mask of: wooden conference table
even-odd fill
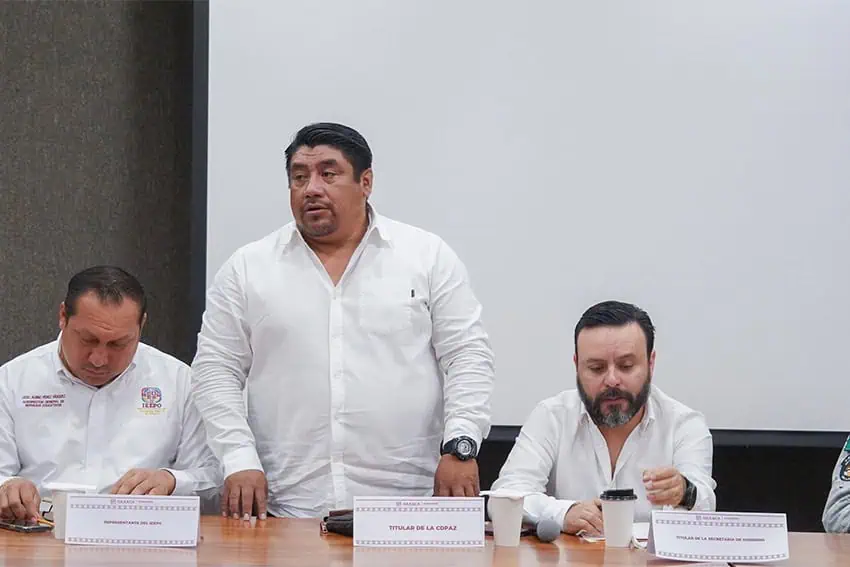
[[[640,550],[606,550],[601,543],[585,543],[572,536],[563,536],[554,543],[544,544],[532,537],[524,538],[519,548],[496,548],[489,538],[485,549],[434,550],[422,549],[379,549],[353,548],[350,538],[331,534],[322,537],[317,520],[270,519],[251,528],[248,523],[212,516],[202,516],[201,541],[195,549],[103,548],[64,545],[50,533],[26,534],[0,530],[0,566],[40,565],[142,565],[146,564],[216,566],[263,565],[357,567],[383,566],[404,567],[408,566],[491,567],[555,565],[592,566],[601,565],[648,566],[687,565],[682,563],[657,560]],[[772,565],[809,567],[850,566],[850,535],[791,533],[790,538],[791,560]]]

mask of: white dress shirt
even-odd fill
[[[90,386],[73,376],[60,359],[58,340],[19,356],[0,368],[0,484],[14,476],[31,480],[43,495],[46,483],[59,482],[96,486],[99,492],[105,492],[131,468],[167,469],[176,479],[174,495],[191,495],[221,486],[221,468],[207,445],[200,416],[191,402],[189,366],[145,344],[140,344],[132,362],[122,375],[101,388]]]
[[[666,395],[653,385],[642,420],[627,438],[612,473],[608,447],[599,429],[592,420],[576,390],[565,391],[538,404],[522,428],[515,444],[492,489],[507,488],[536,493],[525,498],[525,518],[534,524],[543,519],[556,520],[562,527],[567,510],[577,501],[592,500],[608,489],[634,489],[638,498],[635,510],[635,522],[648,522],[652,506],[647,499],[642,477],[643,470],[671,465],[696,486],[697,496],[694,510],[714,510],[716,505],[714,490],[716,485],[711,476],[713,447],[711,434],[702,415]]]
[[[466,434],[480,443],[490,428],[490,400],[494,379],[494,358],[480,318],[482,309],[470,286],[464,265],[438,236],[378,215],[370,209],[370,225],[336,287],[293,223],[237,251],[219,271],[209,291],[196,357],[192,365],[195,399],[207,426],[210,445],[223,464],[225,476],[247,469],[264,470],[269,485],[269,512],[275,516],[316,517],[332,509],[351,507],[354,495],[430,495],[442,441]],[[247,415],[242,393],[247,387]]]

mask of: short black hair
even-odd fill
[[[66,316],[70,318],[76,311],[76,302],[82,296],[93,291],[102,302],[118,305],[126,298],[131,299],[140,306],[139,323],[141,324],[146,313],[147,303],[145,292],[143,287],[137,279],[126,271],[118,267],[105,265],[90,267],[77,273],[70,279],[64,303]]]
[[[637,323],[643,331],[646,339],[648,358],[654,349],[655,329],[647,312],[632,304],[616,301],[605,301],[590,307],[582,316],[575,327],[574,344],[577,353],[577,343],[580,332],[584,329],[605,326],[621,327],[633,323]]]
[[[372,152],[364,137],[357,131],[350,127],[337,123],[323,122],[311,124],[302,128],[298,131],[290,144],[285,150],[287,175],[289,175],[292,157],[303,145],[312,148],[322,144],[339,150],[352,165],[354,178],[359,181],[363,172],[372,167]]]

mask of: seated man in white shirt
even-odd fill
[[[45,486],[54,482],[93,486],[95,490],[117,494],[196,495],[212,498],[221,481],[220,466],[207,446],[200,416],[190,400],[189,366],[139,341],[146,318],[146,301],[143,287],[134,277],[117,267],[97,266],[78,273],[69,282],[66,298],[59,308],[60,338],[18,357],[0,367],[0,516],[24,519],[38,518],[41,496],[50,490]]]
[[[648,521],[651,507],[671,506],[686,509],[715,510],[714,482],[711,476],[713,447],[712,438],[702,415],[669,397],[651,384],[655,364],[654,327],[646,312],[630,304],[610,301],[595,305],[586,311],[575,328],[574,340],[577,389],[565,391],[540,403],[525,423],[493,489],[514,489],[535,494],[525,497],[525,521],[536,523],[543,519],[555,520],[568,535],[583,531],[591,535],[602,535],[604,521],[598,496],[607,489],[633,489],[637,497],[635,521]]]
[[[194,397],[207,427],[210,445],[226,470],[221,513],[238,517],[271,515],[293,517],[318,517],[333,509],[351,508],[354,496],[428,496],[474,496],[478,494],[477,447],[490,428],[490,399],[494,378],[493,354],[481,321],[481,307],[472,290],[463,263],[439,236],[379,215],[368,203],[373,184],[372,153],[365,139],[356,131],[340,124],[324,123],[303,127],[285,151],[291,209],[295,221],[235,252],[219,271],[210,287],[192,372]],[[242,392],[247,390],[247,413]]]
[[[829,533],[850,533],[850,437],[848,437],[836,463],[833,475],[831,489],[823,513],[822,519],[825,530]]]

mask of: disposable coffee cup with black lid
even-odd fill
[[[602,507],[603,525],[606,547],[614,547],[618,548],[627,547],[631,544],[633,533],[633,525],[635,506],[637,498],[633,489],[610,489],[603,492],[600,496]]]

